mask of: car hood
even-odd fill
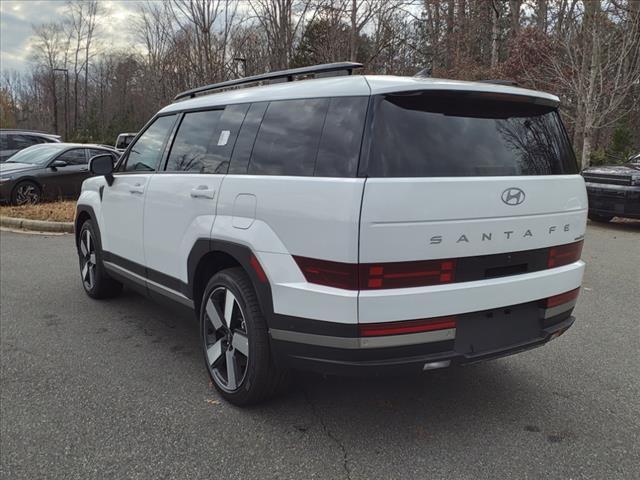
[[[640,173],[640,164],[637,165],[627,164],[625,165],[617,165],[605,166],[591,167],[584,170],[582,174],[590,175],[588,174],[597,175],[610,175],[629,176],[635,173]]]
[[[35,165],[31,164],[21,163],[9,163],[5,162],[5,163],[0,164],[0,176],[16,173],[20,173],[40,168],[40,166]]]

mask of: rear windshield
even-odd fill
[[[559,116],[554,107],[525,102],[490,98],[482,94],[451,92],[413,92],[374,97],[374,111],[370,128],[370,146],[365,175],[375,177],[433,177],[543,175],[578,173],[574,156]]]

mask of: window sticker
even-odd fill
[[[228,130],[222,130],[217,143],[218,146],[225,146],[227,143],[230,135],[230,131]]]

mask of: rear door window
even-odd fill
[[[178,172],[180,171],[200,173],[227,173],[229,161],[233,147],[245,114],[249,106],[245,105],[232,105],[223,110],[215,110],[186,113],[177,132],[166,166],[166,171]]]
[[[12,149],[23,149],[28,147],[39,143],[36,137],[29,135],[18,134],[14,134],[10,136],[12,147]]]
[[[530,103],[516,97],[512,99],[496,99],[483,94],[443,92],[412,92],[407,94],[396,94],[374,97],[373,123],[370,125],[368,163],[361,168],[361,174],[376,177],[437,177],[577,174],[576,160],[555,107]]]
[[[248,174],[267,175],[313,176],[316,157],[329,102],[328,98],[314,99],[275,101],[269,104],[256,138],[248,170]]]
[[[268,102],[259,102],[251,104],[247,112],[241,127],[232,156],[228,173],[233,174],[246,174],[247,172],[250,158],[258,130],[264,114],[268,106]]]
[[[66,162],[70,165],[83,165],[87,164],[86,149],[78,148],[80,149],[73,149],[63,153],[55,160],[61,160]]]

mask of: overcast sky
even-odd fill
[[[15,70],[24,71],[29,68],[33,33],[32,24],[61,21],[67,8],[66,0],[34,0],[22,1],[0,0],[0,70]],[[133,0],[101,0],[100,5],[102,12],[98,22],[99,31],[95,34],[106,47],[120,49],[135,48],[136,41],[133,29],[129,27],[131,21],[136,17],[138,6],[144,2]]]

